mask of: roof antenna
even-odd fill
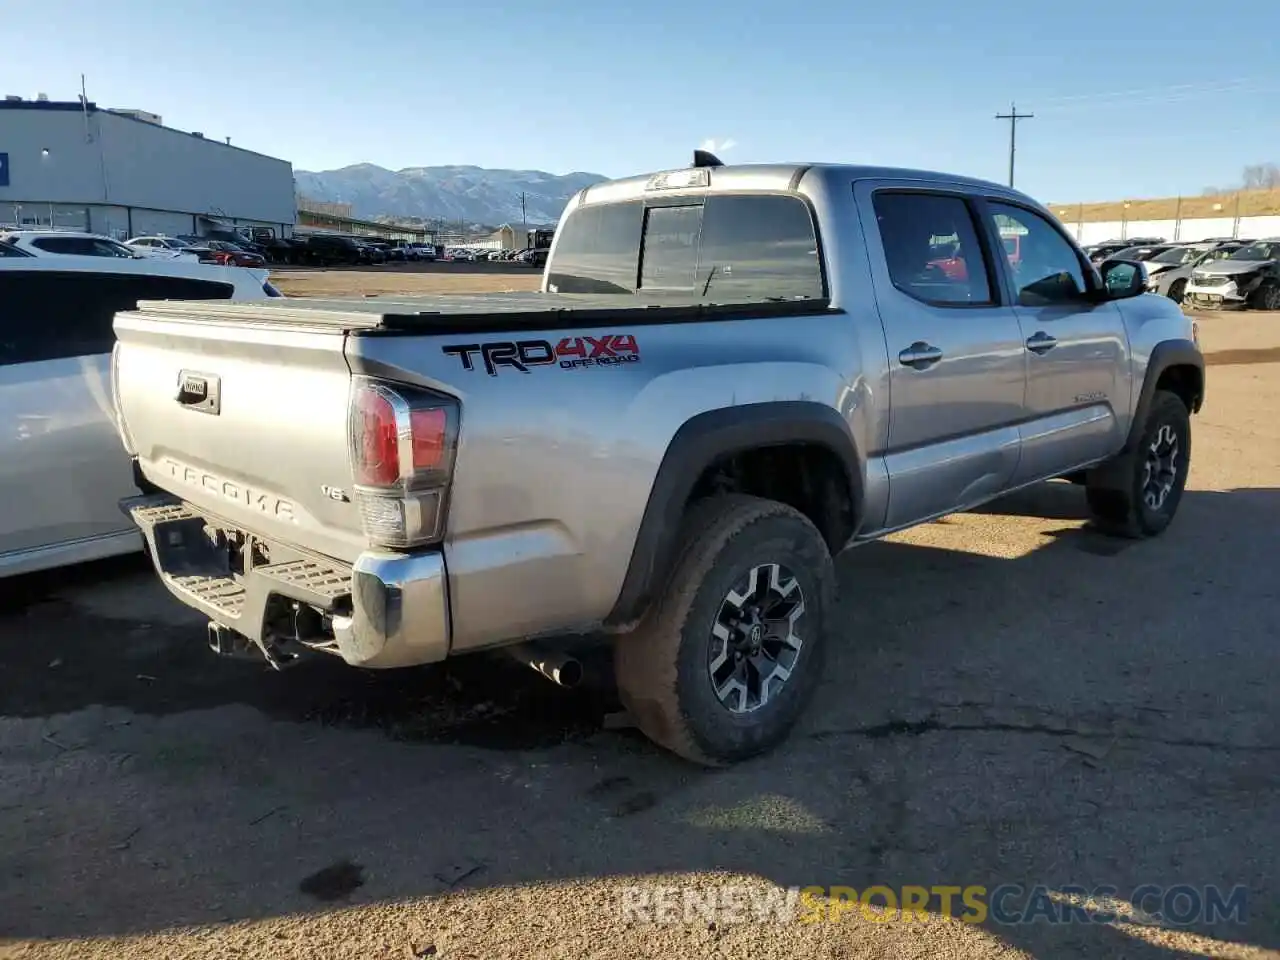
[[[724,165],[720,159],[710,152],[702,149],[695,149],[693,167],[697,168],[708,167],[720,167]]]

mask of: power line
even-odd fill
[[[1165,85],[1157,87],[1135,88],[1124,90],[1102,91],[1061,96],[1037,97],[1037,102],[1042,105],[1075,102],[1120,99],[1134,97],[1161,96],[1171,94],[1233,92],[1242,87],[1247,88],[1259,82],[1249,77],[1192,83]]]
[[[1007,114],[996,114],[995,119],[1002,120],[1007,119],[1010,123],[1009,158],[1009,186],[1013,187],[1014,179],[1016,144],[1016,126],[1018,121],[1033,118],[1035,114],[1018,114],[1015,103],[1011,103],[1011,112]]]

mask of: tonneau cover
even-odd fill
[[[496,331],[522,327],[545,329],[583,327],[616,322],[622,314],[628,323],[674,323],[742,317],[825,312],[830,307],[827,300],[786,300],[774,299],[729,303],[698,302],[679,295],[560,294],[536,292],[353,298],[276,298],[246,302],[224,301],[140,301],[137,312],[158,318],[197,322],[256,324],[349,332],[380,329],[428,333]]]

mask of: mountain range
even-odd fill
[[[382,218],[450,221],[494,225],[505,223],[516,225],[526,219],[530,225],[556,224],[567,201],[581,188],[606,179],[602,175],[580,172],[558,175],[532,170],[491,169],[472,166],[413,167],[392,171],[367,162],[328,171],[295,171],[295,184],[300,195],[320,202],[352,203],[354,216],[365,219]]]

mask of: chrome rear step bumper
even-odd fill
[[[370,668],[398,667],[440,661],[448,655],[450,636],[445,565],[441,553],[407,554],[365,552],[352,567],[337,561],[302,554],[282,544],[269,542],[270,562],[248,564],[248,570],[232,570],[229,549],[210,536],[209,529],[226,529],[223,521],[202,514],[187,503],[164,493],[125,499],[120,506],[139,527],[153,563],[164,585],[178,600],[264,648],[280,637],[272,635],[270,610],[281,600],[294,601],[319,614],[326,626],[326,634],[305,645],[338,654],[350,664]]]

